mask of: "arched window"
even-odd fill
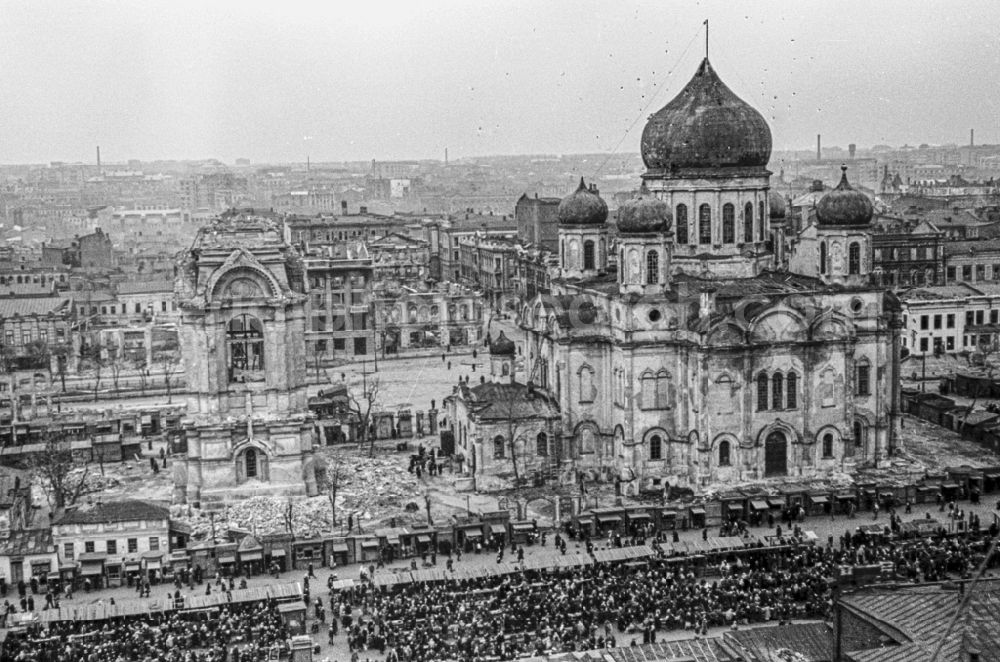
[[[655,285],[658,281],[658,266],[659,258],[658,253],[654,250],[650,250],[647,254],[647,266],[646,280],[647,284]]]
[[[754,216],[752,203],[747,202],[744,208],[744,243],[753,243],[753,216]]]
[[[503,436],[497,435],[493,441],[493,455],[494,459],[500,459],[504,458],[505,454],[505,441]]]
[[[758,411],[766,411],[768,408],[768,378],[766,374],[762,372],[757,376],[757,407]]]
[[[833,457],[833,448],[834,438],[831,433],[827,433],[823,436],[822,443],[822,453],[824,458],[829,458]]]
[[[862,446],[864,439],[864,428],[862,424],[859,420],[855,420],[853,424],[853,429],[855,440],[855,446]]]
[[[698,231],[699,229],[699,244],[712,244],[711,214],[711,207],[707,204],[702,204],[699,208]]]
[[[789,372],[786,379],[787,382],[786,409],[793,410],[797,408],[797,374],[793,372]]]
[[[827,245],[825,241],[820,243],[819,252],[819,274],[827,274]]]
[[[261,322],[256,318],[245,313],[231,319],[227,326],[227,342],[229,350],[229,379],[230,383],[245,381],[247,372],[259,372],[264,370],[264,349],[263,328]]]
[[[765,241],[766,230],[765,227],[766,223],[765,208],[765,202],[761,200],[758,206],[759,210],[758,214],[759,220],[758,241]]]
[[[860,244],[857,242],[853,242],[849,245],[848,256],[849,275],[856,275],[860,274],[861,266]]]
[[[591,270],[595,269],[594,241],[588,240],[583,243],[583,270]]]
[[[735,208],[730,202],[723,205],[722,219],[723,225],[722,229],[723,235],[722,239],[723,243],[735,243]]]
[[[679,244],[688,244],[688,212],[686,204],[678,204],[676,210],[676,242]]]
[[[538,456],[544,457],[548,455],[548,443],[547,436],[545,432],[539,432],[536,438],[536,452]]]
[[[652,435],[650,439],[649,456],[650,460],[662,460],[662,438],[658,435]]]
[[[418,314],[417,307],[412,304],[408,306],[407,313],[407,319],[408,323],[413,324],[417,323],[418,319]]]
[[[779,373],[775,373],[772,378],[772,409],[779,410],[783,408],[783,376]]]
[[[718,450],[718,465],[721,467],[726,467],[731,465],[730,448],[730,441],[724,440],[719,443]]]
[[[245,470],[245,474],[247,478],[256,478],[258,475],[257,451],[253,448],[249,448],[244,452]]]

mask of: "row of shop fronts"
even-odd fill
[[[589,536],[605,536],[613,532],[623,535],[644,535],[651,531],[717,526],[729,521],[743,520],[755,525],[765,521],[770,516],[779,521],[786,512],[798,514],[800,507],[806,516],[846,514],[852,511],[871,511],[877,504],[880,508],[903,507],[907,503],[921,504],[976,499],[982,494],[1000,491],[1000,467],[988,468],[955,467],[936,474],[927,474],[922,480],[904,485],[871,482],[836,488],[817,489],[806,485],[790,485],[772,493],[739,491],[723,493],[713,500],[693,503],[601,508],[595,508],[581,512],[572,519],[572,525]]]

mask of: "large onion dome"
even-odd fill
[[[608,214],[608,208],[606,203],[600,196],[594,187],[588,188],[582,177],[579,186],[575,191],[561,200],[557,212],[558,222],[563,225],[595,225],[602,224],[606,221]]]
[[[513,356],[516,351],[515,343],[505,336],[502,330],[495,340],[490,343],[490,351],[491,355],[504,356]]]
[[[817,220],[819,225],[852,226],[870,224],[874,211],[872,201],[863,193],[852,188],[846,177],[847,165],[841,167],[842,175],[839,185],[822,197],[817,204],[816,209]]]
[[[639,196],[628,201],[619,208],[617,226],[620,233],[656,233],[669,231],[672,224],[672,216],[668,204],[652,195],[644,187],[640,192]]]
[[[763,116],[729,89],[721,80],[706,57],[688,84],[674,99],[650,117],[643,131],[641,146],[643,160],[648,170],[673,172],[689,169],[721,168],[736,167],[746,169],[762,168],[768,164],[772,147],[771,132]]]

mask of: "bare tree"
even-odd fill
[[[42,487],[51,511],[55,511],[75,504],[85,492],[87,479],[89,472],[89,464],[84,464],[81,470],[74,474],[80,467],[71,450],[70,442],[57,439],[51,432],[46,434],[44,450],[29,454],[25,463],[34,478]]]
[[[291,533],[293,532],[293,501],[291,497],[288,497],[284,508],[282,514],[285,526],[286,532]]]
[[[527,394],[517,387],[507,388],[502,387],[495,390],[491,409],[499,419],[500,426],[504,430],[503,443],[505,451],[504,456],[509,461],[513,474],[515,487],[520,487],[523,481],[522,476],[522,467],[518,464],[524,464],[523,457],[528,443],[524,436],[527,429],[532,422],[531,418],[525,416],[525,407]],[[494,445],[493,451],[496,456],[496,449]],[[496,439],[490,441],[496,445]]]
[[[168,404],[172,404],[172,387],[175,383],[174,378],[179,368],[175,355],[171,352],[164,351],[155,356],[154,360],[161,369],[168,398]]]
[[[124,367],[125,359],[123,348],[110,341],[105,347],[106,353],[106,362],[111,374],[113,389],[115,396],[119,396],[119,382],[121,373]]]
[[[58,344],[50,346],[51,355],[56,358],[56,369],[60,380],[62,393],[66,393],[66,381],[67,363],[70,353],[69,347],[65,344]]]
[[[138,372],[140,383],[141,394],[145,395],[148,385],[150,376],[149,374],[149,370],[143,362],[143,365],[139,367]]]
[[[349,482],[350,474],[342,459],[338,457],[334,457],[326,470],[326,478],[328,486],[328,493],[331,509],[331,524],[334,528],[337,522],[336,513],[336,499],[338,491]]]
[[[359,445],[363,446],[367,440],[369,444],[369,457],[374,455],[374,442],[377,435],[369,433],[372,422],[372,414],[378,399],[380,388],[379,380],[376,378],[369,381],[366,376],[360,394],[348,388],[348,408],[358,423],[359,429]]]

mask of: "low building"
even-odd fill
[[[985,346],[994,348],[1000,340],[1000,284],[981,284],[976,286],[961,283],[950,285],[911,288],[898,293],[903,309],[904,332],[901,339],[902,347],[912,355],[945,354],[976,350]]]
[[[50,572],[58,572],[58,560],[53,543],[51,530],[47,528],[14,531],[0,541],[0,578],[9,586],[18,584],[22,580],[27,582],[34,578],[40,583],[45,583]]]
[[[951,241],[946,244],[943,251],[944,271],[944,284],[962,283],[975,284],[986,282],[1000,283],[1000,239],[976,239],[963,241]]]
[[[72,346],[71,340],[72,326],[75,319],[73,299],[66,296],[47,296],[0,299],[0,346],[5,370],[60,369],[54,363],[57,352],[51,351],[56,347],[65,347],[69,350]],[[67,361],[67,365],[72,365],[73,361]]]
[[[121,580],[130,572],[157,571],[162,567],[162,557],[169,553],[169,511],[167,507],[150,502],[137,500],[122,500],[69,509],[54,519],[52,527],[52,539],[61,564],[79,563],[79,574],[85,577],[100,578],[101,582]]]
[[[165,279],[142,281],[127,281],[117,284],[117,297],[121,316],[124,321],[134,322],[155,321],[177,321],[177,309],[174,297],[174,284],[172,280]]]
[[[551,477],[558,469],[562,453],[562,437],[561,416],[557,403],[545,393],[529,384],[520,384],[514,380],[515,345],[501,332],[490,347],[490,378],[474,385],[460,384],[445,401],[462,471],[474,477],[477,489],[486,490],[504,487],[511,481],[516,482],[532,479],[536,482]]]

